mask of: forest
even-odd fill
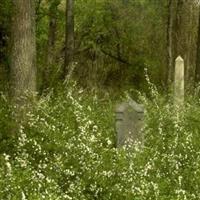
[[[200,12],[200,0],[0,0],[0,199],[5,200],[148,200],[200,200]],[[123,134],[126,141],[122,146],[118,146],[119,132]],[[135,134],[136,130],[141,137],[133,141],[129,137]]]

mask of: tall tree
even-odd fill
[[[200,11],[199,12],[199,17],[198,28],[198,32],[197,47],[196,62],[195,78],[196,83],[197,82],[200,82]],[[200,9],[200,7],[198,8]]]
[[[11,64],[11,72],[12,96],[15,101],[21,96],[28,92],[35,92],[36,90],[36,50],[35,27],[35,0],[14,0],[13,3],[13,9],[12,28],[11,32],[12,38]]]
[[[172,50],[173,38],[172,40],[173,36],[173,17],[174,19],[173,14],[174,13],[173,6],[173,0],[169,0],[168,3],[167,26],[167,41],[168,57],[168,65],[167,76],[166,78],[169,86],[171,84],[173,72],[173,56],[172,52],[173,48]]]
[[[50,76],[52,65],[54,64],[55,52],[56,33],[57,29],[58,13],[58,7],[60,3],[61,0],[51,0],[49,3],[49,14],[48,12],[49,19],[48,36],[47,46],[46,59],[46,65],[44,73],[44,80],[43,87],[47,88],[50,84]]]
[[[195,76],[196,62],[197,42],[198,28],[198,23],[199,19],[198,13],[199,15],[199,10],[194,0],[190,1],[186,0],[172,0],[171,3],[171,7],[169,7],[169,11],[171,16],[168,21],[168,32],[169,30],[168,36],[172,35],[171,40],[169,36],[168,39],[168,47],[172,46],[171,51],[172,55],[170,59],[174,61],[177,56],[180,55],[182,56],[185,62],[186,82],[186,86],[191,86],[193,82]],[[168,72],[169,73],[168,78],[173,79],[171,73],[171,69],[169,69]],[[171,61],[170,60],[170,65],[172,65]]]
[[[74,0],[66,0],[66,25],[65,48],[65,55],[64,70],[64,74],[63,72],[64,77],[64,79],[69,72],[71,70],[69,69],[71,64],[72,64],[73,59],[74,55]]]

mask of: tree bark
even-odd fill
[[[27,93],[31,93],[36,91],[36,50],[35,27],[35,9],[34,0],[14,0],[13,3],[13,13],[11,33],[12,40],[11,61],[11,91],[12,99],[17,102],[21,104],[21,100],[18,99]]]
[[[63,73],[64,77],[62,78],[66,78],[66,77],[70,70],[70,65],[72,64],[74,55],[74,0],[66,0],[66,26],[65,43],[65,54],[64,71]]]
[[[185,78],[186,88],[190,88],[193,85],[195,77],[196,62],[197,52],[197,46],[198,24],[199,19],[198,12],[199,14],[198,8],[194,1],[182,0],[169,0],[168,9],[167,37],[167,46],[168,68],[167,79],[169,85],[173,81],[174,67],[174,62],[176,58],[180,55],[184,59],[185,65]]]
[[[172,52],[173,48],[172,43],[173,45],[173,0],[169,0],[168,5],[168,12],[167,29],[167,41],[168,57],[168,65],[167,76],[166,80],[167,79],[168,86],[171,85],[173,74],[173,56]]]
[[[57,28],[57,19],[58,5],[60,4],[60,0],[53,0],[53,2],[51,2],[51,4],[49,8],[49,20],[48,35],[47,48],[46,61],[46,65],[44,73],[44,79],[43,88],[47,88],[50,86],[50,82],[51,70],[53,63],[54,65],[55,51],[56,34]]]
[[[198,32],[197,47],[196,62],[195,77],[195,82],[199,83],[200,81],[200,10],[199,13],[199,17],[198,28]]]
[[[185,75],[186,87],[189,88],[193,85],[195,77],[196,61],[197,44],[198,26],[198,8],[194,1],[188,1],[178,0],[177,2],[175,23],[174,32],[174,53],[173,58],[175,61],[175,58],[179,55],[183,57],[185,64]]]

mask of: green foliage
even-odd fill
[[[183,200],[200,200],[200,146],[199,142],[200,124],[200,103],[198,99],[188,99],[184,106],[175,106],[159,94],[146,75],[151,91],[148,98],[141,97],[146,109],[145,124],[143,131],[145,138],[144,145],[137,143],[119,149],[115,149],[115,124],[113,110],[120,87],[124,89],[134,86],[146,92],[147,88],[145,81],[144,69],[148,69],[155,82],[161,82],[163,69],[166,65],[165,61],[166,53],[166,1],[88,0],[77,0],[75,4],[75,57],[73,77],[77,82],[90,90],[82,90],[75,84],[69,83],[58,89],[52,89],[48,95],[39,97],[38,101],[30,103],[31,109],[26,114],[18,125],[14,118],[16,109],[11,106],[4,95],[0,94],[0,198],[5,200],[30,199],[36,200],[43,199],[53,200],[60,199],[91,200],[95,199],[110,200]],[[39,87],[42,87],[44,75],[48,68],[51,85],[58,82],[63,61],[65,25],[65,0],[38,1],[36,6],[37,38],[37,58]],[[0,54],[4,57],[0,65],[8,63],[8,46],[7,41],[10,30],[10,20],[11,15],[10,0],[0,4],[0,29],[4,39],[0,41]],[[52,66],[46,66],[47,49],[49,37],[49,18],[53,15],[56,21],[55,44]],[[101,88],[101,93],[105,87],[117,88],[117,95],[100,94],[90,88]],[[17,135],[11,135],[14,129]]]
[[[72,77],[82,86],[92,88],[112,88],[117,89],[127,87],[134,87],[138,89],[145,90],[145,85],[144,69],[148,68],[153,81],[160,84],[164,79],[164,69],[166,66],[166,24],[167,20],[166,11],[166,2],[151,1],[143,0],[145,1],[99,0],[79,0],[75,2],[75,60],[76,66]],[[47,67],[50,72],[49,78],[51,85],[55,85],[59,79],[63,63],[65,44],[65,0],[52,0],[50,1],[42,1],[37,16],[37,45],[38,49],[37,54],[39,77],[39,85],[42,87],[44,75],[47,71],[46,60],[50,16],[55,15],[56,23],[54,61],[52,65]]]
[[[200,129],[199,123],[200,113],[200,104],[198,100],[188,100],[184,107],[176,107],[159,95],[151,84],[152,100],[142,97],[146,109],[145,126],[143,130],[145,137],[144,146],[138,143],[119,149],[115,149],[115,136],[113,114],[113,103],[108,99],[112,97],[101,98],[95,93],[88,94],[85,90],[77,89],[77,85],[69,86],[65,87],[41,98],[37,103],[32,105],[32,111],[28,112],[24,122],[19,129],[19,137],[15,139],[14,151],[1,153],[0,160],[0,199],[6,199],[78,199],[130,200],[145,200],[149,199],[174,200],[182,199],[195,200],[200,199],[200,146],[198,141]],[[1,127],[9,120],[5,118],[0,123]],[[5,110],[1,110],[2,117]]]
[[[132,87],[144,89],[143,85],[145,81],[144,74],[144,68],[148,68],[154,80],[155,81],[160,83],[163,77],[158,78],[158,74],[162,74],[162,66],[165,68],[166,64],[163,59],[166,53],[165,40],[165,14],[165,8],[163,3],[156,3],[153,1],[129,1],[125,2],[117,0],[113,1],[86,1],[79,1],[76,6],[77,12],[76,18],[77,22],[77,32],[81,39],[79,48],[84,50],[78,59],[81,65],[78,67],[79,73],[76,73],[82,77],[89,77],[88,81],[97,82],[98,86],[104,85],[113,87],[123,87],[127,85],[134,85]],[[90,79],[95,76],[94,80]],[[159,42],[163,40],[163,44]]]
[[[4,91],[5,92],[7,88],[8,82],[9,63],[10,62],[9,57],[9,50],[8,46],[10,34],[10,30],[11,14],[12,10],[11,9],[11,0],[6,0],[8,1],[1,1],[0,4],[0,91]]]
[[[12,117],[11,117],[13,113],[10,106],[6,96],[4,96],[1,92],[0,97],[0,153],[7,152],[11,152],[13,147],[13,143],[11,135],[11,130],[14,124],[14,120],[12,120]]]

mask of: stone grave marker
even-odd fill
[[[132,100],[127,101],[129,102],[124,102],[118,105],[117,105],[115,113],[116,115],[116,122],[117,142],[117,147],[120,147],[126,144],[127,143],[128,144],[136,142],[138,140],[142,142],[143,142],[143,137],[141,131],[141,130],[143,126],[144,113],[144,109],[143,105],[139,104]]]
[[[175,62],[175,69],[174,86],[174,104],[177,105],[183,105],[184,101],[184,61],[181,56],[178,56]]]

